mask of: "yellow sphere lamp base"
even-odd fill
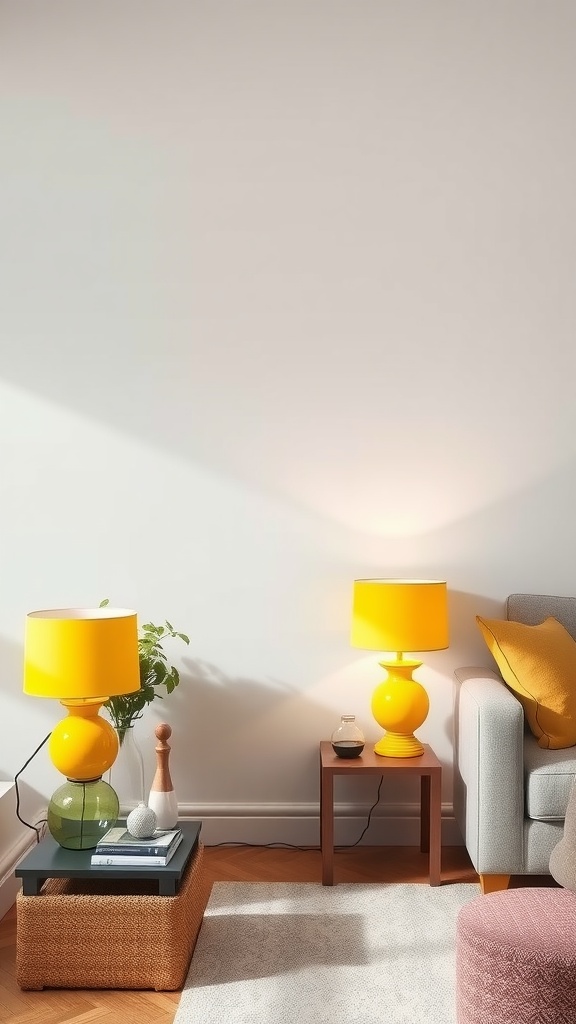
[[[423,664],[419,661],[404,659],[400,653],[397,659],[390,661],[383,661],[379,664],[387,670],[388,676],[376,689],[372,697],[371,707],[374,718],[385,731],[384,735],[374,746],[375,753],[383,756],[394,757],[412,757],[421,755],[425,749],[413,733],[425,722],[429,709],[429,700],[427,692],[420,683],[412,678],[412,672]]]
[[[387,731],[384,735],[374,746],[374,752],[379,755],[388,757],[405,758],[419,756],[424,752],[424,747],[414,735],[408,736]]]
[[[112,725],[98,713],[103,700],[82,701],[84,700],[61,700],[68,711],[68,715],[57,723],[50,736],[49,751],[52,762],[59,771],[69,779],[77,781],[88,781],[101,777],[113,764],[118,752],[118,736]]]

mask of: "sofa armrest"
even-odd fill
[[[455,673],[456,683],[454,792],[454,812],[476,871],[481,874],[513,874],[523,871],[524,853],[524,714],[521,704],[503,682],[500,675],[492,669],[469,667],[457,669]]]

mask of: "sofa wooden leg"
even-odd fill
[[[510,881],[510,875],[500,874],[481,874],[479,875],[482,894],[486,894],[507,889]]]

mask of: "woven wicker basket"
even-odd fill
[[[17,897],[17,942],[16,979],[22,989],[63,988],[99,988],[177,990],[183,986],[205,909],[206,893],[202,884],[203,847],[200,843],[184,874],[178,893],[174,896],[159,896],[154,880],[50,879],[45,882],[39,895],[25,896],[20,892]]]

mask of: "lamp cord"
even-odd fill
[[[16,796],[16,815],[19,821],[28,828],[36,832],[36,842],[39,843],[41,838],[41,830],[23,819],[20,814],[20,796],[18,784],[18,778],[30,763],[50,737],[51,732],[49,732],[33,753],[15,775],[14,780]],[[48,819],[41,819],[37,824],[45,823]]]
[[[383,776],[381,776],[379,782],[376,798],[369,810],[365,827],[356,841],[348,846],[343,846],[335,847],[335,852],[346,850],[357,846],[367,831],[370,825],[372,813],[379,802],[381,789],[383,780]]]
[[[318,846],[301,846],[294,844],[282,842],[276,842],[261,844],[231,841],[212,844],[210,846],[219,847],[225,846],[232,847],[243,846],[265,848],[289,848],[304,851],[314,851],[318,850]],[[368,829],[371,821],[372,814],[379,802],[383,776],[381,776],[378,787],[376,798],[369,810],[365,827],[353,844],[334,846],[334,853],[343,852],[353,848],[358,845]]]
[[[80,847],[83,848],[84,836],[84,820],[86,805],[86,782],[84,781],[80,784],[82,784],[82,807],[80,821]]]

